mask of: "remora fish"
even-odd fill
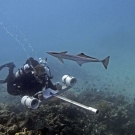
[[[46,52],[49,54],[57,58],[63,63],[64,63],[63,60],[64,59],[73,60],[71,61],[76,61],[80,66],[85,63],[92,62],[101,62],[104,66],[106,68],[106,70],[109,62],[109,60],[110,56],[109,56],[102,60],[99,60],[99,59],[88,56],[83,53],[81,53],[77,55],[73,55],[67,54],[67,51],[63,51],[65,52],[59,52],[61,53],[55,52]]]

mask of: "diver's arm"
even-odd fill
[[[53,90],[57,90],[57,87],[52,83],[50,79],[48,81],[48,88],[51,88]]]

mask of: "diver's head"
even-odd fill
[[[46,73],[44,66],[40,65],[38,65],[34,67],[34,74],[37,80],[39,81],[43,81],[45,77]]]
[[[35,66],[39,65],[39,63],[36,59],[35,61],[33,57],[31,57],[27,59],[26,63],[32,66],[33,67],[37,67]]]

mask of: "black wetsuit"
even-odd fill
[[[0,80],[0,83],[7,83],[7,90],[9,94],[14,95],[18,95],[22,96],[27,95],[32,96],[43,89],[44,87],[46,88],[50,88],[54,90],[58,89],[53,84],[50,79],[48,75],[46,73],[42,79],[42,83],[38,81],[37,80],[32,72],[29,72],[16,78],[13,72],[13,70],[15,66],[12,62],[12,67],[10,62],[10,65],[9,63],[4,65],[7,65],[5,66],[3,65],[2,67],[1,65],[0,70],[5,67],[7,67],[9,68],[9,74],[5,80]],[[31,58],[26,61],[26,64],[30,64],[29,63],[33,64],[33,68],[34,67],[39,64],[38,61],[35,60]]]

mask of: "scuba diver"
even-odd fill
[[[26,107],[30,109],[36,109],[43,103],[53,98],[54,97],[56,97],[60,99],[78,106],[93,112],[96,113],[100,112],[97,109],[78,103],[72,100],[66,98],[59,95],[60,94],[68,90],[74,86],[76,84],[77,80],[75,77],[69,75],[65,75],[62,77],[63,87],[60,83],[56,83],[55,86],[51,81],[52,78],[49,67],[46,64],[46,60],[39,59],[39,62],[31,57],[30,58],[26,60],[25,64],[14,74],[14,72],[15,64],[12,62],[0,66],[0,71],[4,68],[8,68],[9,70],[8,76],[4,80],[0,80],[0,84],[8,83],[7,84],[7,92],[12,95],[15,96],[20,96],[21,98],[21,104]],[[49,70],[49,74],[48,72]]]
[[[21,96],[21,97],[25,95],[32,96],[36,94],[37,92],[42,91],[43,88],[51,88],[53,90],[58,90],[62,89],[62,88],[61,84],[57,83],[55,86],[51,81],[52,77],[48,75],[46,69],[44,65],[35,60],[31,57],[28,59],[27,59],[25,64],[19,69],[18,70],[14,75],[14,72],[15,64],[12,62],[5,64],[1,66],[0,67],[0,71],[4,68],[6,67],[9,68],[9,73],[5,80],[0,80],[0,84],[7,83],[7,92],[12,95],[17,96]]]

